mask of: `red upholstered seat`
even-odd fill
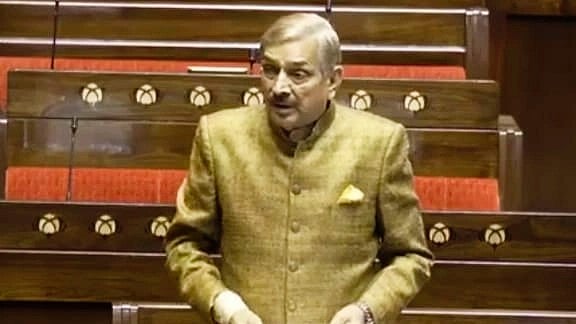
[[[346,65],[344,68],[344,77],[376,78],[383,79],[428,79],[451,80],[461,80],[466,79],[466,72],[464,68],[459,66],[433,66],[429,65],[415,66],[378,65]]]
[[[108,169],[86,168],[73,169],[72,188],[72,199],[76,201],[105,202],[149,203],[155,203],[159,202],[159,196],[158,192],[159,188],[158,174],[157,170],[135,169]]]
[[[478,179],[463,178],[446,178],[446,185],[448,189],[446,193],[446,204],[448,210],[453,210],[495,211],[500,210],[499,191],[498,182],[494,179],[491,181],[478,181]]]
[[[164,203],[171,204],[175,202],[176,194],[186,175],[187,171],[185,170],[161,170],[159,173],[159,203]]]
[[[419,197],[421,207],[425,209],[439,210],[443,210],[447,209],[447,187],[446,178],[440,177],[416,177],[414,180],[415,189]]]
[[[62,168],[22,167],[12,167],[7,169],[6,174],[6,180],[5,187],[6,199],[13,200],[26,200],[49,201],[61,201],[65,200],[68,186],[68,168]]]
[[[126,169],[119,169],[77,168],[72,172],[72,201],[150,203],[162,203],[171,204],[175,202],[176,193],[186,174],[186,170]],[[415,187],[420,199],[422,208],[429,210],[472,210],[495,211],[500,209],[498,194],[498,184],[496,179],[477,178],[415,177]],[[68,173],[66,168],[10,167],[7,172],[6,199],[13,200],[65,200],[68,180]]]
[[[98,71],[142,72],[157,72],[180,73],[187,73],[187,66],[220,66],[243,67],[249,67],[248,62],[244,63],[240,62],[223,62],[183,61],[155,60],[142,60],[98,59],[56,59],[54,65],[56,70],[75,70]]]

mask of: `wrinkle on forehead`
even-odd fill
[[[270,63],[276,65],[287,65],[296,67],[300,67],[312,65],[314,65],[304,58],[298,58],[290,59],[282,61],[281,59],[277,59],[269,55],[265,55],[262,61],[264,63]]]
[[[310,66],[319,67],[320,64],[319,49],[318,43],[316,39],[312,37],[309,37],[295,41],[283,42],[283,43],[271,45],[266,48],[263,54],[262,63],[271,63],[277,65],[304,66],[308,65]]]

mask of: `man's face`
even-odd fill
[[[324,76],[321,70],[319,47],[318,43],[313,37],[308,37],[301,40],[286,42],[282,44],[268,46],[263,53],[261,79],[262,88],[265,95],[268,113],[271,123],[288,131],[306,126],[317,120],[324,112],[332,90],[335,89],[333,79],[328,75]]]

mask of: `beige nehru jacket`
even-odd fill
[[[189,174],[179,190],[177,201],[177,212],[166,238],[167,263],[171,271],[179,277],[181,290],[187,301],[207,316],[215,295],[227,288],[240,294],[249,307],[268,324],[309,324],[327,323],[340,308],[351,302],[363,301],[371,308],[378,322],[386,323],[397,317],[401,309],[417,294],[429,277],[433,257],[426,245],[418,202],[412,183],[412,169],[408,159],[408,143],[405,130],[401,125],[375,115],[332,104],[316,125],[312,135],[296,145],[286,140],[270,127],[264,107],[247,107],[222,111],[203,117],[200,121],[192,150]],[[222,256],[221,267],[216,267],[208,255],[219,251]]]

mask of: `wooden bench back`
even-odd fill
[[[162,251],[162,235],[165,231],[168,219],[174,212],[174,206],[96,204],[0,202],[0,256],[3,265],[0,269],[0,301],[5,300],[120,302],[124,301],[161,303],[181,301],[174,284],[164,267],[165,257]],[[574,250],[576,246],[576,215],[547,213],[505,213],[425,212],[423,216],[427,238],[437,258],[432,280],[409,306],[416,308],[455,309],[461,308],[571,311],[576,307],[575,300],[571,297],[576,278]],[[218,255],[213,258],[218,263]]]
[[[260,34],[279,16],[292,12],[313,12],[325,16],[333,23],[341,38],[345,64],[412,64],[457,65],[466,67],[468,78],[488,78],[488,12],[481,8],[468,8],[472,1],[461,1],[461,6],[452,1],[437,6],[428,2],[421,2],[431,7],[421,7],[413,1],[388,4],[352,5],[335,2],[285,5],[281,3],[230,3],[226,4],[181,2],[169,3],[142,1],[114,2],[104,1],[46,1],[24,2],[0,1],[0,11],[6,27],[0,31],[0,55],[36,55],[53,57],[110,58],[134,59],[140,58],[256,62]]]
[[[223,109],[261,102],[262,94],[258,92],[258,79],[250,76],[114,73],[31,71],[15,71],[10,73],[9,90],[8,164],[24,166],[66,166],[70,155],[72,126],[75,127],[74,166],[186,169],[188,156],[197,121],[201,115]],[[412,146],[412,157],[417,175],[497,178],[499,135],[497,125],[498,120],[497,85],[492,81],[424,81],[351,79],[344,82],[336,100],[401,122],[408,127]],[[145,106],[137,101],[152,103],[156,99],[155,103]]]

